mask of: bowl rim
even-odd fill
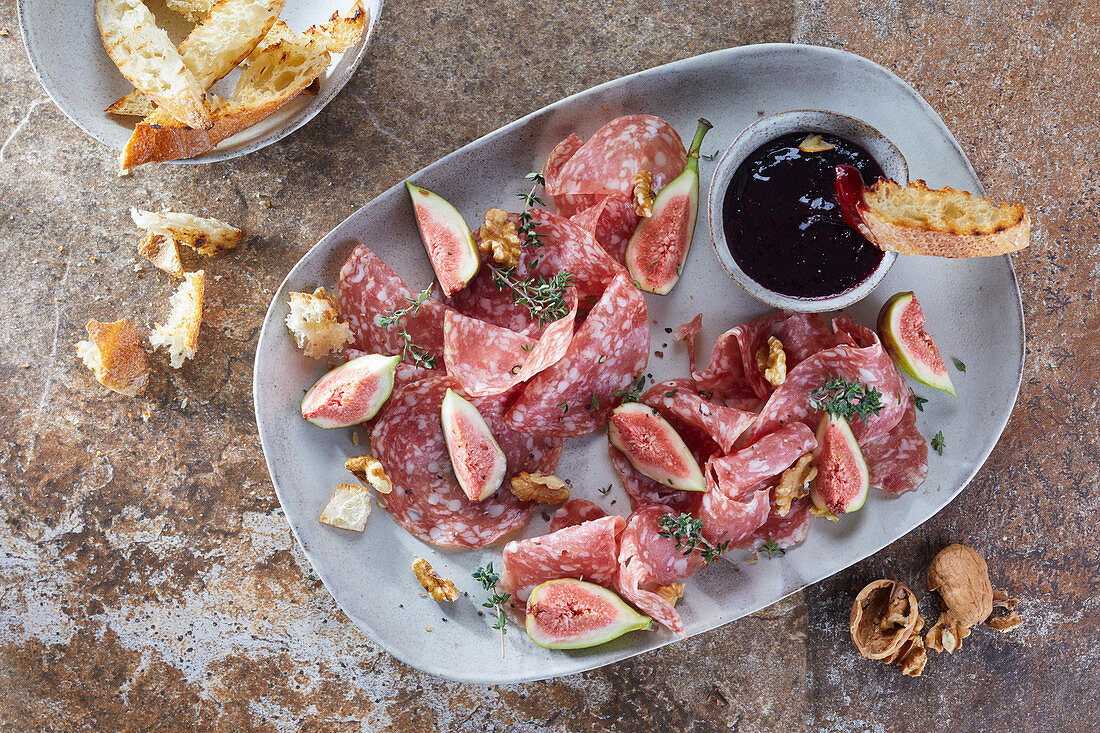
[[[737,263],[729,249],[722,220],[722,211],[727,187],[738,167],[750,154],[769,141],[796,131],[800,132],[833,134],[853,140],[865,148],[877,148],[881,154],[873,155],[887,176],[905,186],[908,182],[908,163],[896,145],[886,136],[867,122],[847,114],[822,109],[796,109],[775,113],[754,121],[741,131],[719,160],[712,175],[708,196],[708,224],[712,246],[721,265],[735,282],[752,297],[770,306],[795,312],[824,312],[846,308],[867,297],[885,277],[897,258],[897,253],[887,252],[873,272],[859,284],[835,295],[813,298],[794,297],[773,291],[749,277]],[[765,136],[757,136],[763,128],[769,133]]]

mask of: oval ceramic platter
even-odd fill
[[[269,470],[289,521],[308,558],[346,614],[386,651],[420,670],[461,681],[499,683],[547,678],[597,667],[677,641],[668,630],[632,633],[606,645],[579,651],[548,651],[533,644],[519,624],[510,624],[503,646],[489,615],[477,615],[485,595],[470,573],[489,560],[499,569],[501,545],[475,550],[444,549],[420,542],[376,507],[363,535],[322,525],[317,519],[336,485],[349,479],[342,463],[363,450],[352,444],[349,430],[321,430],[300,418],[298,401],[325,367],[300,355],[284,324],[289,292],[334,285],[343,262],[357,242],[367,243],[416,291],[434,278],[401,182],[345,220],[302,258],[276,292],[259,339],[254,379],[257,422]],[[772,44],[723,50],[637,73],[564,99],[482,138],[413,175],[410,179],[448,198],[473,223],[491,206],[515,209],[516,192],[528,190],[523,174],[540,168],[554,145],[572,131],[586,137],[618,114],[651,113],[665,118],[687,139],[703,115],[715,124],[703,151],[723,150],[758,116],[794,109],[827,109],[863,119],[887,135],[907,158],[912,178],[925,178],[932,185],[982,191],[976,174],[943,122],[912,88],[884,68],[846,52],[806,46]],[[945,358],[958,357],[968,366],[965,375],[952,371],[959,399],[916,385],[928,402],[918,424],[927,439],[942,429],[947,441],[942,457],[931,452],[929,477],[917,491],[896,498],[875,489],[862,510],[835,523],[815,519],[806,542],[780,558],[752,563],[744,552],[712,565],[689,581],[679,608],[689,635],[699,634],[753,612],[857,562],[911,531],[949,503],[978,471],[1000,436],[1016,400],[1023,362],[1022,307],[1012,265],[1007,257],[955,261],[901,257],[877,290],[849,311],[863,324],[873,324],[881,304],[895,291],[915,289]],[[687,353],[666,331],[703,312],[702,359],[720,332],[768,310],[733,283],[719,264],[708,237],[705,208],[701,205],[694,243],[680,283],[670,296],[647,296],[653,336],[648,372],[657,380],[687,375]],[[567,441],[557,475],[573,481],[573,496],[594,500],[610,513],[629,514],[629,503],[609,463],[604,430]],[[420,555],[467,594],[452,604],[438,604],[423,594],[409,566]],[[522,536],[545,534],[547,524],[538,511]],[[714,163],[703,160],[701,200],[705,201]],[[615,484],[606,497],[596,489]]]
[[[133,88],[115,66],[102,46],[92,0],[17,0],[18,12],[24,44],[30,61],[44,89],[61,111],[88,134],[117,151],[123,150],[134,129],[137,118],[108,115],[103,110]],[[342,54],[333,54],[328,69],[320,75],[317,95],[301,94],[260,122],[221,142],[213,151],[174,163],[210,163],[229,159],[257,150],[285,137],[311,120],[348,82],[365,55],[383,5],[383,0],[361,0],[368,14],[365,37]],[[299,32],[329,19],[335,11],[348,16],[356,0],[288,0],[280,16],[292,29]],[[165,6],[164,0],[150,0],[146,3],[160,24],[177,43],[183,39],[191,25]],[[236,69],[212,87],[212,92],[225,96],[231,92],[240,74]]]

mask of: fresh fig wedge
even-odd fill
[[[507,468],[507,459],[492,433],[488,425],[475,406],[452,390],[448,389],[442,402],[441,421],[448,451],[456,477],[467,496],[474,501],[484,500],[496,492],[502,484]]]
[[[846,419],[825,413],[822,417],[816,434],[817,446],[814,451],[814,464],[819,472],[811,485],[810,495],[817,514],[836,519],[839,515],[856,511],[863,506],[869,489],[869,472],[861,450]]]
[[[441,287],[447,297],[463,289],[478,272],[480,264],[479,254],[471,231],[461,214],[448,202],[440,196],[406,181],[420,234],[434,270]]]
[[[675,489],[690,491],[706,491],[705,479],[696,460],[681,437],[667,420],[651,407],[637,402],[629,402],[616,407],[612,412],[608,428],[608,434],[611,444],[626,456],[636,470],[655,481]]]
[[[925,315],[913,291],[896,293],[884,305],[880,311],[877,324],[877,330],[885,348],[899,368],[922,384],[956,395],[945,364],[934,342],[925,327]]]
[[[651,619],[638,613],[615,593],[598,585],[574,579],[547,580],[532,591],[526,605],[526,630],[531,639],[540,646],[550,649],[574,649],[591,647],[608,642],[630,631],[650,629]]]
[[[626,265],[637,287],[644,291],[662,295],[670,292],[679,279],[691,245],[697,216],[699,196],[699,151],[704,136],[713,126],[706,120],[701,118],[691,146],[685,170],[658,193],[654,201],[653,214],[639,223],[628,243],[625,255]]]
[[[356,358],[328,372],[314,383],[306,393],[301,402],[301,413],[306,420],[320,427],[328,429],[352,426],[373,418],[392,393],[396,366],[401,357],[368,354]]]

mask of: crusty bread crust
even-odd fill
[[[95,13],[104,47],[120,71],[129,81],[177,119],[190,126],[205,129],[213,124],[205,105],[203,89],[191,71],[184,63],[177,49],[164,30],[158,27],[152,14],[140,0],[95,0]]]
[[[295,34],[281,21],[277,21],[264,39],[245,60],[246,67],[232,95],[226,100],[216,100],[212,106],[213,125],[207,129],[198,129],[181,124],[159,110],[138,124],[121,157],[120,163],[123,170],[151,162],[162,162],[193,157],[205,153],[227,138],[257,123],[310,87],[329,64],[330,52],[344,49],[351,38],[361,38],[366,26],[366,14],[361,1],[357,0],[352,14],[344,19],[336,13],[328,23],[311,28],[302,34]]]
[[[212,256],[221,250],[234,248],[241,242],[242,230],[216,218],[205,218],[186,213],[168,211],[157,213],[131,208],[131,216],[135,224],[152,234],[170,239],[176,244],[186,245],[206,256]]]
[[[881,179],[874,186],[865,190],[858,209],[865,228],[863,233],[881,249],[907,255],[925,255],[955,258],[996,256],[1021,250],[1030,243],[1030,217],[1022,205],[996,202],[980,196],[946,187],[942,189],[929,189],[922,179],[903,187],[892,181]]]
[[[91,341],[81,341],[76,346],[77,353],[89,368],[94,371],[97,381],[112,390],[127,396],[135,397],[144,393],[148,383],[149,367],[148,356],[142,345],[140,336],[128,318],[111,323],[103,323],[93,320],[87,322],[86,329]]]
[[[147,259],[157,268],[178,278],[184,277],[184,272],[175,239],[150,231],[138,246],[139,254]]]
[[[278,18],[285,4],[285,0],[219,0],[200,24],[195,27],[179,47],[179,52],[184,63],[193,73],[199,85],[205,91],[231,71],[246,58],[267,34]],[[121,115],[146,117],[155,111],[155,103],[140,91],[136,89],[109,106],[105,112]]]

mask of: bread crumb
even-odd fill
[[[336,489],[320,515],[319,521],[334,527],[360,532],[364,531],[365,525],[371,511],[371,504],[369,498],[369,490],[365,487],[340,483]]]
[[[198,335],[202,319],[204,287],[204,271],[200,270],[193,273],[185,273],[183,282],[171,297],[169,302],[171,309],[167,324],[157,324],[149,340],[155,348],[165,347],[169,350],[171,368],[179,369],[187,359],[193,358],[196,352]]]
[[[93,371],[98,381],[113,391],[132,397],[140,395],[145,391],[148,381],[149,368],[147,354],[142,346],[140,336],[128,318],[124,318],[112,323],[103,323],[93,320],[88,321],[86,329],[90,338],[79,342],[75,345],[76,353],[87,367]]]

